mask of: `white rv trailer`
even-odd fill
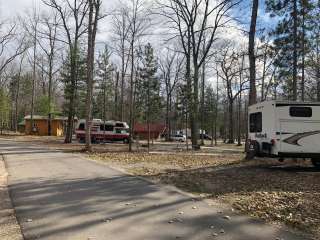
[[[249,125],[249,135],[248,137],[249,141],[248,154],[252,156],[260,156],[277,157],[282,160],[285,158],[311,158],[312,162],[316,167],[320,167],[320,102],[314,103],[291,102],[277,101],[266,101],[250,106],[248,111]]]

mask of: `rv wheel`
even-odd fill
[[[259,155],[259,144],[255,141],[251,141],[249,144],[248,149],[246,154],[246,158],[247,160],[251,160],[255,157]]]
[[[316,159],[314,158],[310,160],[312,161],[312,163],[314,166],[315,167],[318,169],[320,169],[320,159]]]

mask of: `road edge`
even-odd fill
[[[7,169],[7,164],[5,160],[5,155],[0,153],[0,191],[3,191],[3,196],[0,200],[3,204],[0,204],[0,215],[1,219],[0,226],[3,225],[0,229],[0,236],[2,240],[23,240],[24,238],[21,227],[18,220],[16,216],[16,212],[12,201],[11,194],[8,184],[8,177],[9,175]]]

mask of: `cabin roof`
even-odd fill
[[[48,116],[37,115],[33,115],[33,119],[36,120],[48,120]],[[65,117],[53,117],[52,120],[58,120],[65,121],[69,118]],[[31,120],[31,115],[26,115],[28,116],[25,116],[24,120]]]

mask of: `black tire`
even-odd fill
[[[248,144],[248,148],[246,154],[246,159],[249,160],[253,160],[255,157],[260,155],[259,152],[260,147],[259,149],[259,143],[255,141],[253,141]]]
[[[320,159],[318,159],[312,158],[311,161],[315,168],[320,169]]]

